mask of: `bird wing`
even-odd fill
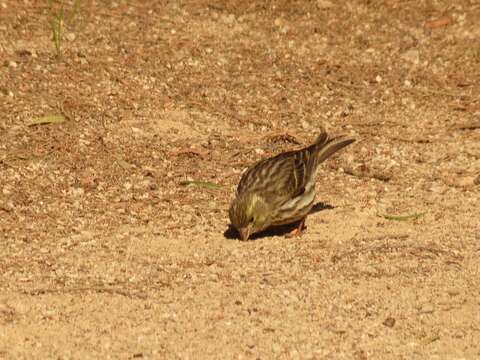
[[[326,132],[322,132],[313,144],[305,148],[293,151],[285,152],[271,158],[265,159],[254,165],[245,172],[240,181],[236,192],[240,194],[251,191],[266,195],[270,194],[281,203],[300,195],[308,188],[312,185],[312,181],[317,169],[318,165],[340,149],[355,141],[355,139],[347,137],[329,138]]]
[[[252,191],[265,194],[272,193],[281,201],[285,201],[300,194],[305,191],[305,186],[308,180],[308,166],[311,155],[309,148],[282,153],[272,158],[262,160],[250,168],[242,177],[237,189],[237,193],[241,194],[247,191]]]

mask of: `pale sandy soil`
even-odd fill
[[[47,2],[0,0],[0,359],[125,359],[129,358],[218,359],[480,359],[480,228],[478,211],[480,187],[480,6],[477,1],[335,1],[82,1],[74,17],[67,11],[61,57],[56,57],[49,26],[51,16]],[[360,139],[323,165],[318,181],[320,207],[307,219],[307,230],[300,239],[288,239],[280,232],[270,232],[250,242],[239,242],[228,228],[227,209],[242,171],[254,161],[283,150],[297,148],[312,141],[322,125],[334,134],[347,133]],[[65,123],[29,127],[32,119],[54,114],[64,115]],[[221,186],[212,188],[180,185],[185,180],[207,181]]]

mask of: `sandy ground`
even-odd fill
[[[0,359],[92,359],[97,358],[238,359],[480,359],[480,228],[478,211],[480,199],[480,5],[477,1],[398,0],[312,1],[82,1],[75,12],[73,2],[65,1],[60,48],[55,50],[50,24],[62,6],[56,2],[0,0]],[[227,210],[242,171],[256,160],[310,143],[323,125],[333,134],[351,134],[359,140],[325,163],[318,179],[318,205],[307,221],[307,230],[301,238],[289,239],[281,231],[269,232],[249,242],[238,241],[229,227]],[[58,114],[64,122],[36,125],[31,123]],[[207,182],[205,186],[184,184],[191,180]]]

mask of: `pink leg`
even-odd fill
[[[300,222],[298,226],[285,236],[288,238],[300,236],[305,228],[305,223],[306,217],[304,217]]]

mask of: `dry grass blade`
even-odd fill
[[[381,215],[380,216],[388,220],[402,221],[415,220],[419,219],[420,218],[426,214],[426,212],[421,212],[423,213],[417,213],[405,215],[387,215],[389,214]]]
[[[133,170],[131,169],[135,168],[135,165],[131,164],[124,160],[120,158],[118,158],[115,160],[118,165],[125,170],[128,171]]]
[[[475,130],[480,128],[480,118],[479,120],[475,120],[462,123],[463,124],[458,124],[453,127],[454,129],[463,130]]]
[[[436,341],[440,340],[440,336],[437,334],[432,334],[434,335],[426,336],[426,337],[422,339],[421,344],[424,346],[428,345]]]
[[[28,123],[28,126],[44,125],[62,123],[65,121],[65,117],[61,115],[46,115],[46,116],[35,118]]]

